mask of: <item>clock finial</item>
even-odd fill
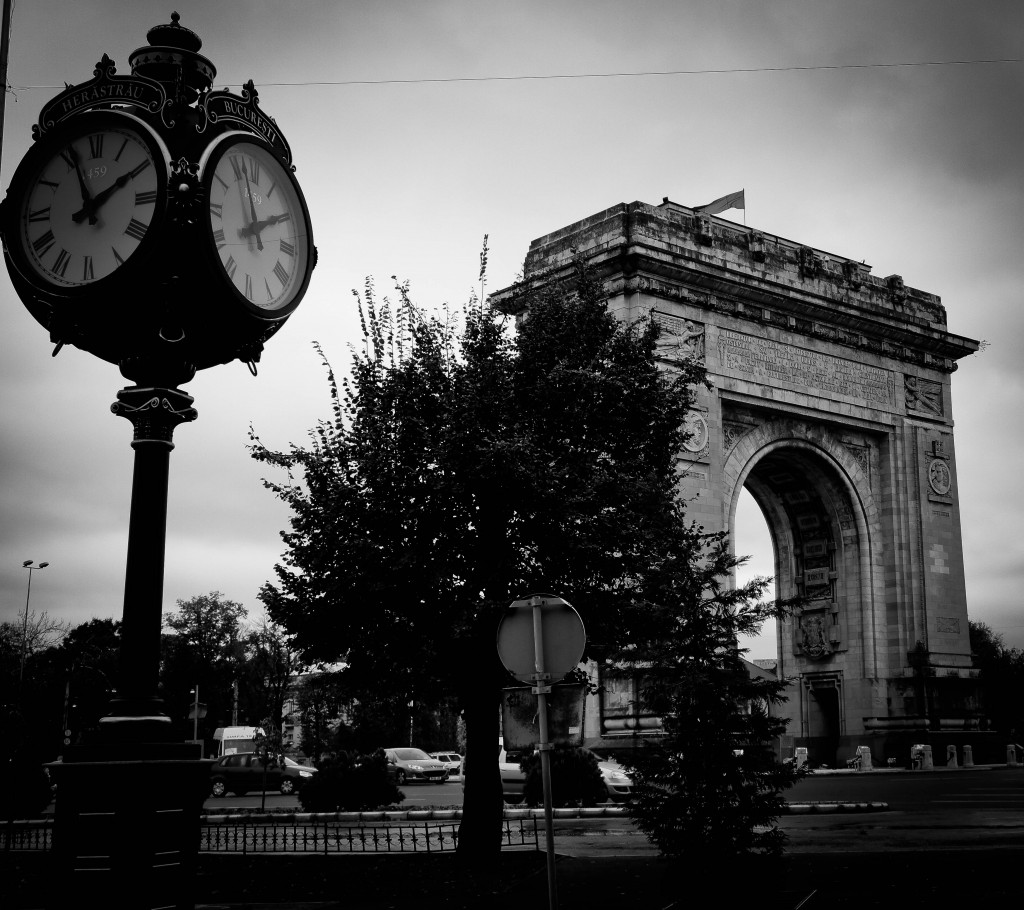
[[[198,53],[202,46],[202,39],[192,30],[180,25],[180,14],[172,11],[170,23],[155,26],[147,32],[147,39],[151,45],[164,46]]]
[[[201,93],[209,90],[216,75],[216,69],[210,61],[198,53],[202,46],[202,40],[195,32],[181,25],[179,13],[173,11],[170,23],[155,26],[146,33],[150,44],[135,51],[129,58],[133,74],[147,77],[162,83],[172,97],[180,97],[185,104],[193,103]]]

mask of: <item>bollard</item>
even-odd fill
[[[925,744],[914,744],[911,749],[912,769],[917,770],[932,770],[934,766],[932,756],[932,746]]]
[[[973,759],[973,747],[970,745],[963,745],[963,763],[964,767],[973,767],[974,764]]]
[[[1007,744],[1007,749],[1006,753],[1007,757],[1007,767],[1018,767],[1018,764],[1015,744]]]
[[[857,750],[859,761],[859,770],[864,771],[868,771],[873,769],[871,751],[869,746],[859,746]]]
[[[808,755],[808,749],[805,747],[797,747],[795,750],[795,763],[797,769],[803,768],[807,763]]]
[[[955,745],[951,744],[947,745],[946,756],[947,754],[946,766],[950,768],[955,768],[959,767],[958,762],[957,749]]]

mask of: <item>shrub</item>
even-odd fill
[[[370,754],[354,756],[344,752],[321,763],[317,774],[305,782],[298,795],[303,810],[311,812],[354,811],[373,809],[398,803],[404,799],[404,795],[388,776],[386,758],[382,749]]]
[[[607,799],[607,793],[596,757],[586,749],[558,744],[551,751],[552,803],[555,807],[593,806]],[[540,753],[536,751],[521,762],[525,775],[524,798],[528,805],[535,806],[543,803],[543,789]]]
[[[41,764],[25,761],[12,760],[7,763],[5,780],[6,784],[0,791],[0,819],[21,819],[41,817],[51,799],[50,781]]]

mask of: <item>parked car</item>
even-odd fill
[[[520,757],[516,754],[511,754],[506,751],[501,737],[499,737],[499,749],[498,760],[502,786],[503,798],[506,803],[519,803],[524,799],[525,780],[526,776],[520,765]]]
[[[450,752],[435,752],[430,753],[431,757],[443,763],[448,771],[449,778],[461,776],[462,772],[463,758],[458,753]]]
[[[502,737],[498,738],[498,765],[504,802],[512,804],[519,803],[524,799],[525,780],[526,776],[520,765],[520,754],[507,752],[504,746]],[[468,772],[468,756],[463,761],[463,789],[465,789],[465,777]]]
[[[629,802],[633,796],[633,781],[617,761],[603,757],[584,747],[581,752],[591,755],[596,761],[607,800],[618,803]],[[512,755],[506,758],[503,748],[500,755],[503,792],[506,802],[519,802],[525,795],[526,774],[521,770],[519,763],[513,764]],[[597,792],[589,791],[591,799],[602,801]],[[533,773],[538,773],[536,767]]]
[[[211,768],[211,794],[215,797],[221,797],[230,791],[241,797],[250,791],[279,790],[284,796],[297,792],[304,782],[317,774],[316,769],[303,766],[286,757],[282,761],[272,758],[267,762],[264,777],[264,763],[257,753],[250,752],[226,755],[217,760]]]
[[[394,747],[384,749],[388,765],[388,772],[399,786],[407,783],[420,782],[427,783],[432,782],[439,783],[448,780],[448,771],[445,765],[422,750],[411,747]]]
[[[603,758],[595,753],[595,756],[598,760],[598,766],[608,794],[608,799],[615,802],[628,802],[632,797],[633,782],[619,763],[613,760]]]

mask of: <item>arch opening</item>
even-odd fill
[[[872,697],[869,668],[874,649],[850,644],[870,637],[873,628],[869,604],[864,601],[863,558],[867,542],[863,534],[865,526],[847,467],[817,440],[779,437],[749,453],[731,520],[735,553],[743,555],[749,547],[758,558],[750,563],[751,574],[772,574],[779,599],[800,598],[790,614],[777,622],[774,647],[760,635],[747,658],[774,657],[776,673],[795,682],[781,713],[789,719],[789,735],[813,748],[820,761],[832,762],[842,739],[850,735],[850,718],[859,727],[860,717],[867,714]]]
[[[751,494],[745,488],[741,491],[737,508],[732,536],[733,552],[739,557],[747,557],[747,561],[736,568],[736,583],[741,586],[756,577],[770,577],[774,580],[764,594],[764,599],[774,600],[776,596],[776,562],[775,547],[765,515]],[[739,636],[739,646],[748,650],[746,657],[750,661],[778,659],[777,622],[773,619],[766,622],[757,636]]]

